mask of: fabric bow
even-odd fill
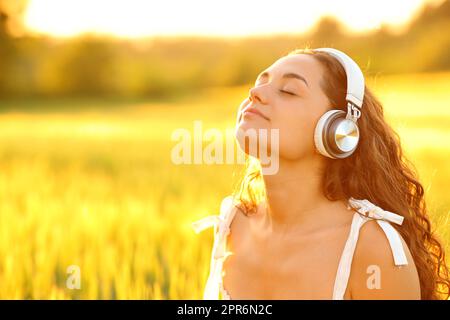
[[[233,204],[233,200],[232,196],[227,196],[229,197],[224,198],[221,204],[220,215],[211,215],[192,223],[191,225],[195,232],[198,233],[210,227],[214,226],[215,233],[214,252],[214,259],[224,258],[227,254],[226,249],[226,244],[225,240],[227,236],[230,232],[229,224],[227,220],[227,213],[231,208]]]
[[[404,217],[394,213],[384,210],[365,199],[363,200],[359,200],[352,198],[349,199],[350,206],[356,209],[361,213],[365,214],[368,218],[379,219],[389,221],[399,225],[402,225]]]
[[[393,255],[394,260],[394,264],[397,266],[408,265],[407,257],[403,248],[402,241],[397,231],[388,223],[391,222],[402,225],[404,217],[394,213],[385,210],[375,205],[366,199],[362,200],[358,200],[350,197],[349,202],[350,206],[357,209],[357,211],[363,214],[369,218],[375,219],[384,232],[389,242]]]

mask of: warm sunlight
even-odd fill
[[[400,26],[409,20],[425,2],[442,2],[435,0],[416,0],[400,1],[382,0],[369,2],[352,0],[334,1],[329,0],[299,1],[288,0],[268,1],[249,0],[245,1],[230,0],[221,2],[202,0],[181,1],[181,0],[154,1],[132,0],[31,0],[25,17],[25,23],[32,31],[65,37],[87,32],[113,35],[121,37],[137,37],[157,35],[209,35],[232,36],[281,33],[295,33],[304,31],[311,27],[323,15],[334,15],[348,26],[350,30],[359,32],[377,28],[386,23],[395,26]]]
[[[450,299],[450,47],[450,0],[40,0],[0,0],[0,300],[142,300],[147,304],[173,299],[166,317],[215,317],[190,311],[199,299],[244,299],[261,302],[220,310],[231,315],[270,314],[258,307],[273,306],[273,315],[281,309],[290,315],[304,310],[291,303],[294,310],[275,307],[276,300],[385,299]],[[265,84],[254,83],[263,71],[271,71]],[[362,117],[356,122],[354,104],[362,101],[359,110]],[[232,263],[223,263],[231,252]],[[353,117],[345,117],[350,105]],[[186,307],[175,311],[176,302]],[[307,85],[295,78],[304,77]],[[336,50],[314,50],[326,47]]]

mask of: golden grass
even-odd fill
[[[232,128],[238,103],[245,97],[247,87],[214,89],[173,104],[130,103],[125,108],[35,112],[3,112],[0,118],[0,298],[89,299],[196,299],[201,297],[209,266],[212,232],[196,235],[190,228],[190,222],[218,211],[221,198],[231,192],[234,175],[242,168],[234,165],[173,165],[170,159],[170,150],[175,143],[169,138],[175,128],[192,129],[194,119],[202,120],[205,128]],[[449,186],[450,170],[447,163],[450,153],[448,142],[450,138],[450,91],[450,73],[380,77],[370,82],[385,104],[387,115],[401,135],[406,150],[417,167],[425,187],[434,223],[449,250],[448,216],[450,204],[446,192]],[[67,268],[71,265],[79,265],[81,272],[81,290],[66,289]]]

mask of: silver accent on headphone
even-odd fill
[[[349,119],[345,119],[340,122],[336,128],[335,133],[335,137],[334,139],[337,147],[343,152],[348,152],[356,148],[359,140],[359,131],[358,127],[354,121]]]

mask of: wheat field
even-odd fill
[[[232,129],[238,104],[247,94],[247,87],[209,89],[174,102],[153,102],[137,101],[98,107],[106,102],[66,100],[51,106],[45,102],[28,102],[25,110],[20,102],[0,102],[5,109],[0,115],[0,299],[200,299],[207,275],[212,241],[212,230],[196,235],[189,226],[192,221],[218,212],[221,198],[229,194],[242,167],[238,165],[174,165],[169,155],[174,144],[170,135],[177,127],[192,130],[193,121],[201,120],[205,128]],[[450,72],[393,76],[380,76],[370,79],[370,85],[385,105],[386,116],[400,134],[407,154],[416,165],[425,188],[432,219],[449,253],[450,238],[449,227],[450,201],[446,193],[449,186],[450,132]],[[79,289],[67,288],[68,266],[79,266],[81,280]]]

